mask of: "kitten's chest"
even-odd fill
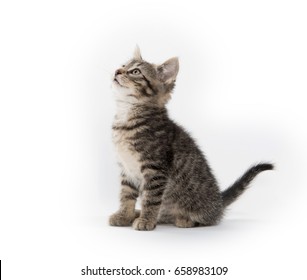
[[[120,164],[121,164],[123,168],[125,173],[128,177],[136,179],[140,181],[142,180],[141,168],[140,155],[133,147],[131,140],[133,133],[129,131],[117,130],[113,130],[113,141],[117,155],[118,160]]]

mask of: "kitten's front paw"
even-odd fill
[[[117,212],[110,216],[109,220],[109,224],[112,226],[131,226],[133,222],[136,217],[134,216],[131,217],[131,216],[124,215],[124,214],[120,212]]]
[[[138,218],[134,220],[133,224],[133,228],[136,230],[145,231],[149,231],[155,229],[156,225],[156,222],[154,221],[147,220],[143,218]]]

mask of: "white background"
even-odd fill
[[[0,8],[0,134],[0,255],[3,279],[101,279],[79,275],[84,266],[131,267],[138,265],[144,267],[173,269],[177,266],[229,266],[229,274],[221,279],[301,279],[305,275],[306,227],[306,152],[307,38],[307,11],[305,1],[116,1],[1,1]],[[138,232],[130,228],[112,228],[107,225],[108,216],[118,208],[119,176],[111,140],[111,122],[116,109],[110,87],[110,78],[114,69],[129,59],[136,44],[140,45],[144,58],[151,62],[160,63],[173,56],[179,56],[181,67],[175,92],[169,106],[170,116],[189,130],[204,151],[223,189],[227,187],[253,163],[267,160],[276,164],[276,171],[262,173],[253,183],[251,188],[232,206],[219,226],[207,228],[179,229],[172,226],[158,226],[154,232]],[[170,274],[163,279],[193,279],[193,277],[175,277]]]

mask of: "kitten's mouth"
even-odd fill
[[[119,82],[116,77],[112,80],[117,84],[117,85],[122,86]]]
[[[129,88],[125,86],[120,83],[119,80],[118,81],[116,77],[114,77],[113,82],[121,87],[125,88]]]

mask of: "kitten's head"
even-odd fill
[[[168,60],[160,65],[149,63],[142,59],[139,48],[136,47],[133,58],[120,68],[116,70],[113,79],[113,88],[116,94],[118,100],[136,103],[154,103],[163,106],[169,99],[172,91],[175,85],[175,81],[179,70],[179,65],[178,58],[175,57]]]

